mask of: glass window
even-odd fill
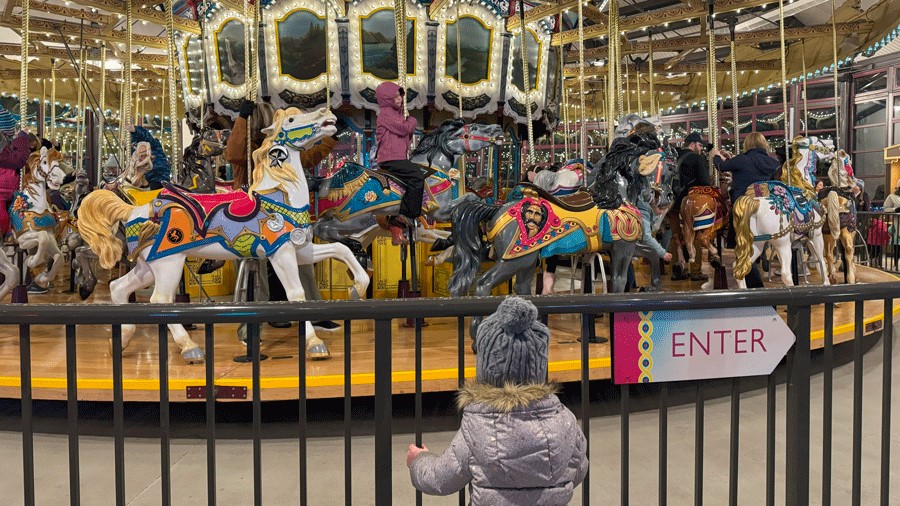
[[[833,108],[808,110],[808,125],[803,125],[802,110],[798,111],[801,116],[800,118],[801,124],[801,130],[806,131],[829,129],[834,129],[836,125],[836,118],[835,109]]]
[[[860,77],[854,77],[854,89],[856,94],[859,94],[886,89],[887,85],[887,72],[879,72]]]
[[[893,108],[893,119],[897,120],[900,119],[900,95],[898,95],[894,97]],[[898,87],[900,87],[900,81],[898,81]]]
[[[855,153],[852,161],[855,173],[860,176],[879,178],[883,178],[885,173],[885,165],[882,151],[875,152]]]
[[[689,112],[688,106],[684,105],[678,105],[673,111],[672,115],[685,114]]]
[[[738,101],[738,108],[751,107],[754,105],[754,98],[752,94],[740,97]],[[732,99],[725,99],[724,104],[725,114],[730,114],[730,110],[732,107]]]
[[[886,125],[855,129],[855,151],[882,150],[885,146],[887,135]]]
[[[881,124],[885,122],[885,114],[886,104],[885,100],[879,100],[875,101],[865,102],[856,104],[853,125],[858,126]]]
[[[703,120],[699,121],[690,121],[690,131],[695,132],[708,133],[708,120]]]
[[[812,100],[828,98],[834,98],[834,91],[833,82],[821,82],[823,83],[811,84],[807,84],[806,96],[807,100]],[[802,82],[801,84],[801,91],[802,89]]]
[[[756,132],[766,132],[780,130],[784,129],[784,112],[777,112],[779,113],[758,114],[756,117]]]
[[[751,132],[752,126],[752,115],[740,115],[738,119],[739,123],[739,129],[740,133],[747,133]],[[733,135],[733,117],[728,114],[727,118],[722,120],[722,133],[729,135]]]
[[[762,106],[772,104],[782,103],[782,92],[781,88],[777,88],[773,87],[773,88],[757,94],[757,105]],[[787,94],[788,101],[791,101],[790,92],[790,87]]]
[[[461,79],[464,84],[475,84],[487,80],[489,76],[489,65],[492,31],[483,25],[481,21],[471,16],[464,16],[459,20],[447,25],[445,54],[446,62],[446,75],[457,79],[459,70],[457,64],[458,50],[464,64],[461,69]],[[535,38],[532,48],[532,41],[528,41],[529,49],[529,62],[534,58],[536,68],[536,57],[539,49]],[[519,76],[517,86],[522,90],[521,59],[514,61],[514,68],[518,65]],[[462,29],[459,37],[461,48],[457,49],[457,34],[458,26]],[[529,68],[534,71],[536,77],[536,69],[529,63]],[[519,46],[516,46],[516,51],[520,51]],[[534,77],[529,80],[534,83]],[[535,58],[531,57],[534,51]]]
[[[892,145],[895,144],[900,144],[900,122],[898,122],[893,124],[893,138]]]

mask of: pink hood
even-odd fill
[[[396,96],[398,91],[401,89],[398,85],[392,82],[387,81],[380,84],[376,89],[376,98],[380,108],[391,108],[400,112],[400,107],[395,106],[393,101]]]

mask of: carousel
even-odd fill
[[[333,0],[181,1],[153,5],[117,0],[8,0],[2,20],[0,124],[0,170],[18,177],[2,194],[5,219],[0,291],[3,303],[204,303],[322,299],[449,297],[476,295],[673,291],[887,281],[895,276],[858,263],[854,171],[846,139],[810,135],[806,80],[833,77],[834,123],[847,122],[839,91],[839,71],[900,35],[900,3],[889,0],[729,0],[677,2],[450,0]],[[309,397],[343,397],[345,357],[352,365],[353,396],[373,394],[373,321],[328,322],[273,322],[250,334],[244,325],[218,325],[211,341],[200,323],[174,322],[169,325],[171,399],[188,401],[190,388],[205,382],[205,343],[214,343],[216,384],[241,387],[251,385],[248,346],[261,347],[263,400],[297,399],[297,362],[305,360]],[[425,392],[457,388],[456,317],[401,324],[394,331],[394,392],[411,391],[415,342],[421,337]],[[393,231],[407,183],[378,164],[379,85],[393,82],[403,90],[400,115],[416,120],[408,158],[425,173],[421,217]],[[780,132],[767,141],[785,150],[785,159],[769,179],[738,183],[741,144],[753,136],[741,120],[748,113],[745,98],[775,90],[781,94]],[[123,325],[125,400],[156,401],[159,335],[153,327]],[[110,328],[97,327],[79,333],[79,397],[94,400],[112,399]],[[65,328],[36,328],[32,334],[34,397],[65,398]],[[582,322],[578,316],[553,316],[549,375],[558,382],[580,379]],[[708,120],[697,127],[704,178],[685,185],[683,154],[675,149],[693,134],[667,125],[667,116],[680,108],[704,110]],[[0,396],[19,396],[18,358],[16,329],[0,329]],[[591,332],[590,378],[610,378],[609,323],[598,317]],[[854,339],[853,307],[835,308],[834,342]],[[883,308],[865,304],[865,333],[881,328]],[[825,315],[813,313],[812,347],[823,343]],[[466,375],[474,375],[475,356],[467,352]],[[298,356],[297,338],[306,340],[306,356]],[[480,322],[466,319],[472,336]]]

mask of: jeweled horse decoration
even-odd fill
[[[172,302],[187,256],[221,261],[255,257],[266,257],[283,284],[289,301],[305,300],[296,265],[316,263],[328,258],[335,258],[345,263],[352,272],[355,281],[350,296],[364,294],[369,282],[366,273],[347,247],[340,244],[314,244],[310,233],[309,190],[300,160],[300,150],[335,132],[335,115],[323,109],[312,113],[302,113],[298,108],[276,111],[273,125],[263,131],[267,136],[259,149],[253,152],[253,184],[248,193],[191,194],[171,184],[147,205],[133,206],[125,203],[110,191],[96,191],[85,198],[79,217],[79,227],[88,244],[99,254],[101,267],[112,268],[121,256],[122,244],[112,232],[121,223],[125,223],[128,252],[137,265],[124,276],[110,283],[111,299],[116,303],[125,303],[135,290],[155,284],[150,302]],[[185,361],[202,361],[204,354],[179,323],[168,325]],[[306,349],[312,359],[326,358],[330,355],[325,344],[316,334],[310,322],[305,325]],[[123,345],[127,345],[135,331],[135,325],[122,325]]]
[[[56,276],[63,262],[63,254],[59,247],[57,236],[59,231],[60,224],[56,215],[49,207],[47,189],[60,189],[66,174],[60,166],[63,156],[56,150],[43,147],[39,152],[32,153],[29,157],[26,170],[22,173],[22,184],[23,190],[15,193],[9,209],[12,231],[19,248],[27,252],[25,267],[31,269],[50,264],[47,268],[34,277],[34,283],[45,289]]]
[[[806,138],[796,137],[793,141],[794,156],[786,164],[783,171],[785,180],[790,176],[792,184],[800,184],[802,187],[790,186],[780,181],[767,181],[751,185],[743,196],[739,197],[733,206],[734,220],[737,237],[735,252],[734,276],[740,288],[746,288],[745,277],[750,270],[751,265],[762,252],[762,246],[766,241],[770,242],[778,256],[781,264],[781,277],[785,286],[794,286],[791,273],[792,247],[793,241],[805,241],[812,249],[818,261],[824,284],[829,285],[825,260],[822,227],[825,222],[825,212],[815,198],[814,185],[810,171],[809,143]]]
[[[328,241],[356,240],[364,249],[378,234],[388,234],[377,223],[376,216],[394,216],[398,214],[400,201],[406,189],[386,171],[373,171],[354,163],[347,162],[326,182],[319,200],[319,217],[314,227],[314,235]],[[454,168],[460,156],[467,152],[478,151],[490,145],[501,145],[505,136],[500,125],[466,124],[460,120],[448,120],[435,130],[424,136],[412,153],[410,160],[422,166],[427,172],[423,202],[423,215],[427,217],[438,216],[459,193],[459,171]],[[433,230],[419,227],[417,240],[431,242],[442,236]]]

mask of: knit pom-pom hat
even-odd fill
[[[0,132],[10,138],[12,137],[15,132],[16,122],[12,115],[4,109],[0,108]]]
[[[475,347],[477,353],[476,366],[476,381],[500,387],[507,383],[517,384],[542,383],[547,381],[549,334],[548,327],[537,320],[538,310],[530,301],[517,297],[509,297],[502,302],[495,313],[484,320],[479,327]]]

